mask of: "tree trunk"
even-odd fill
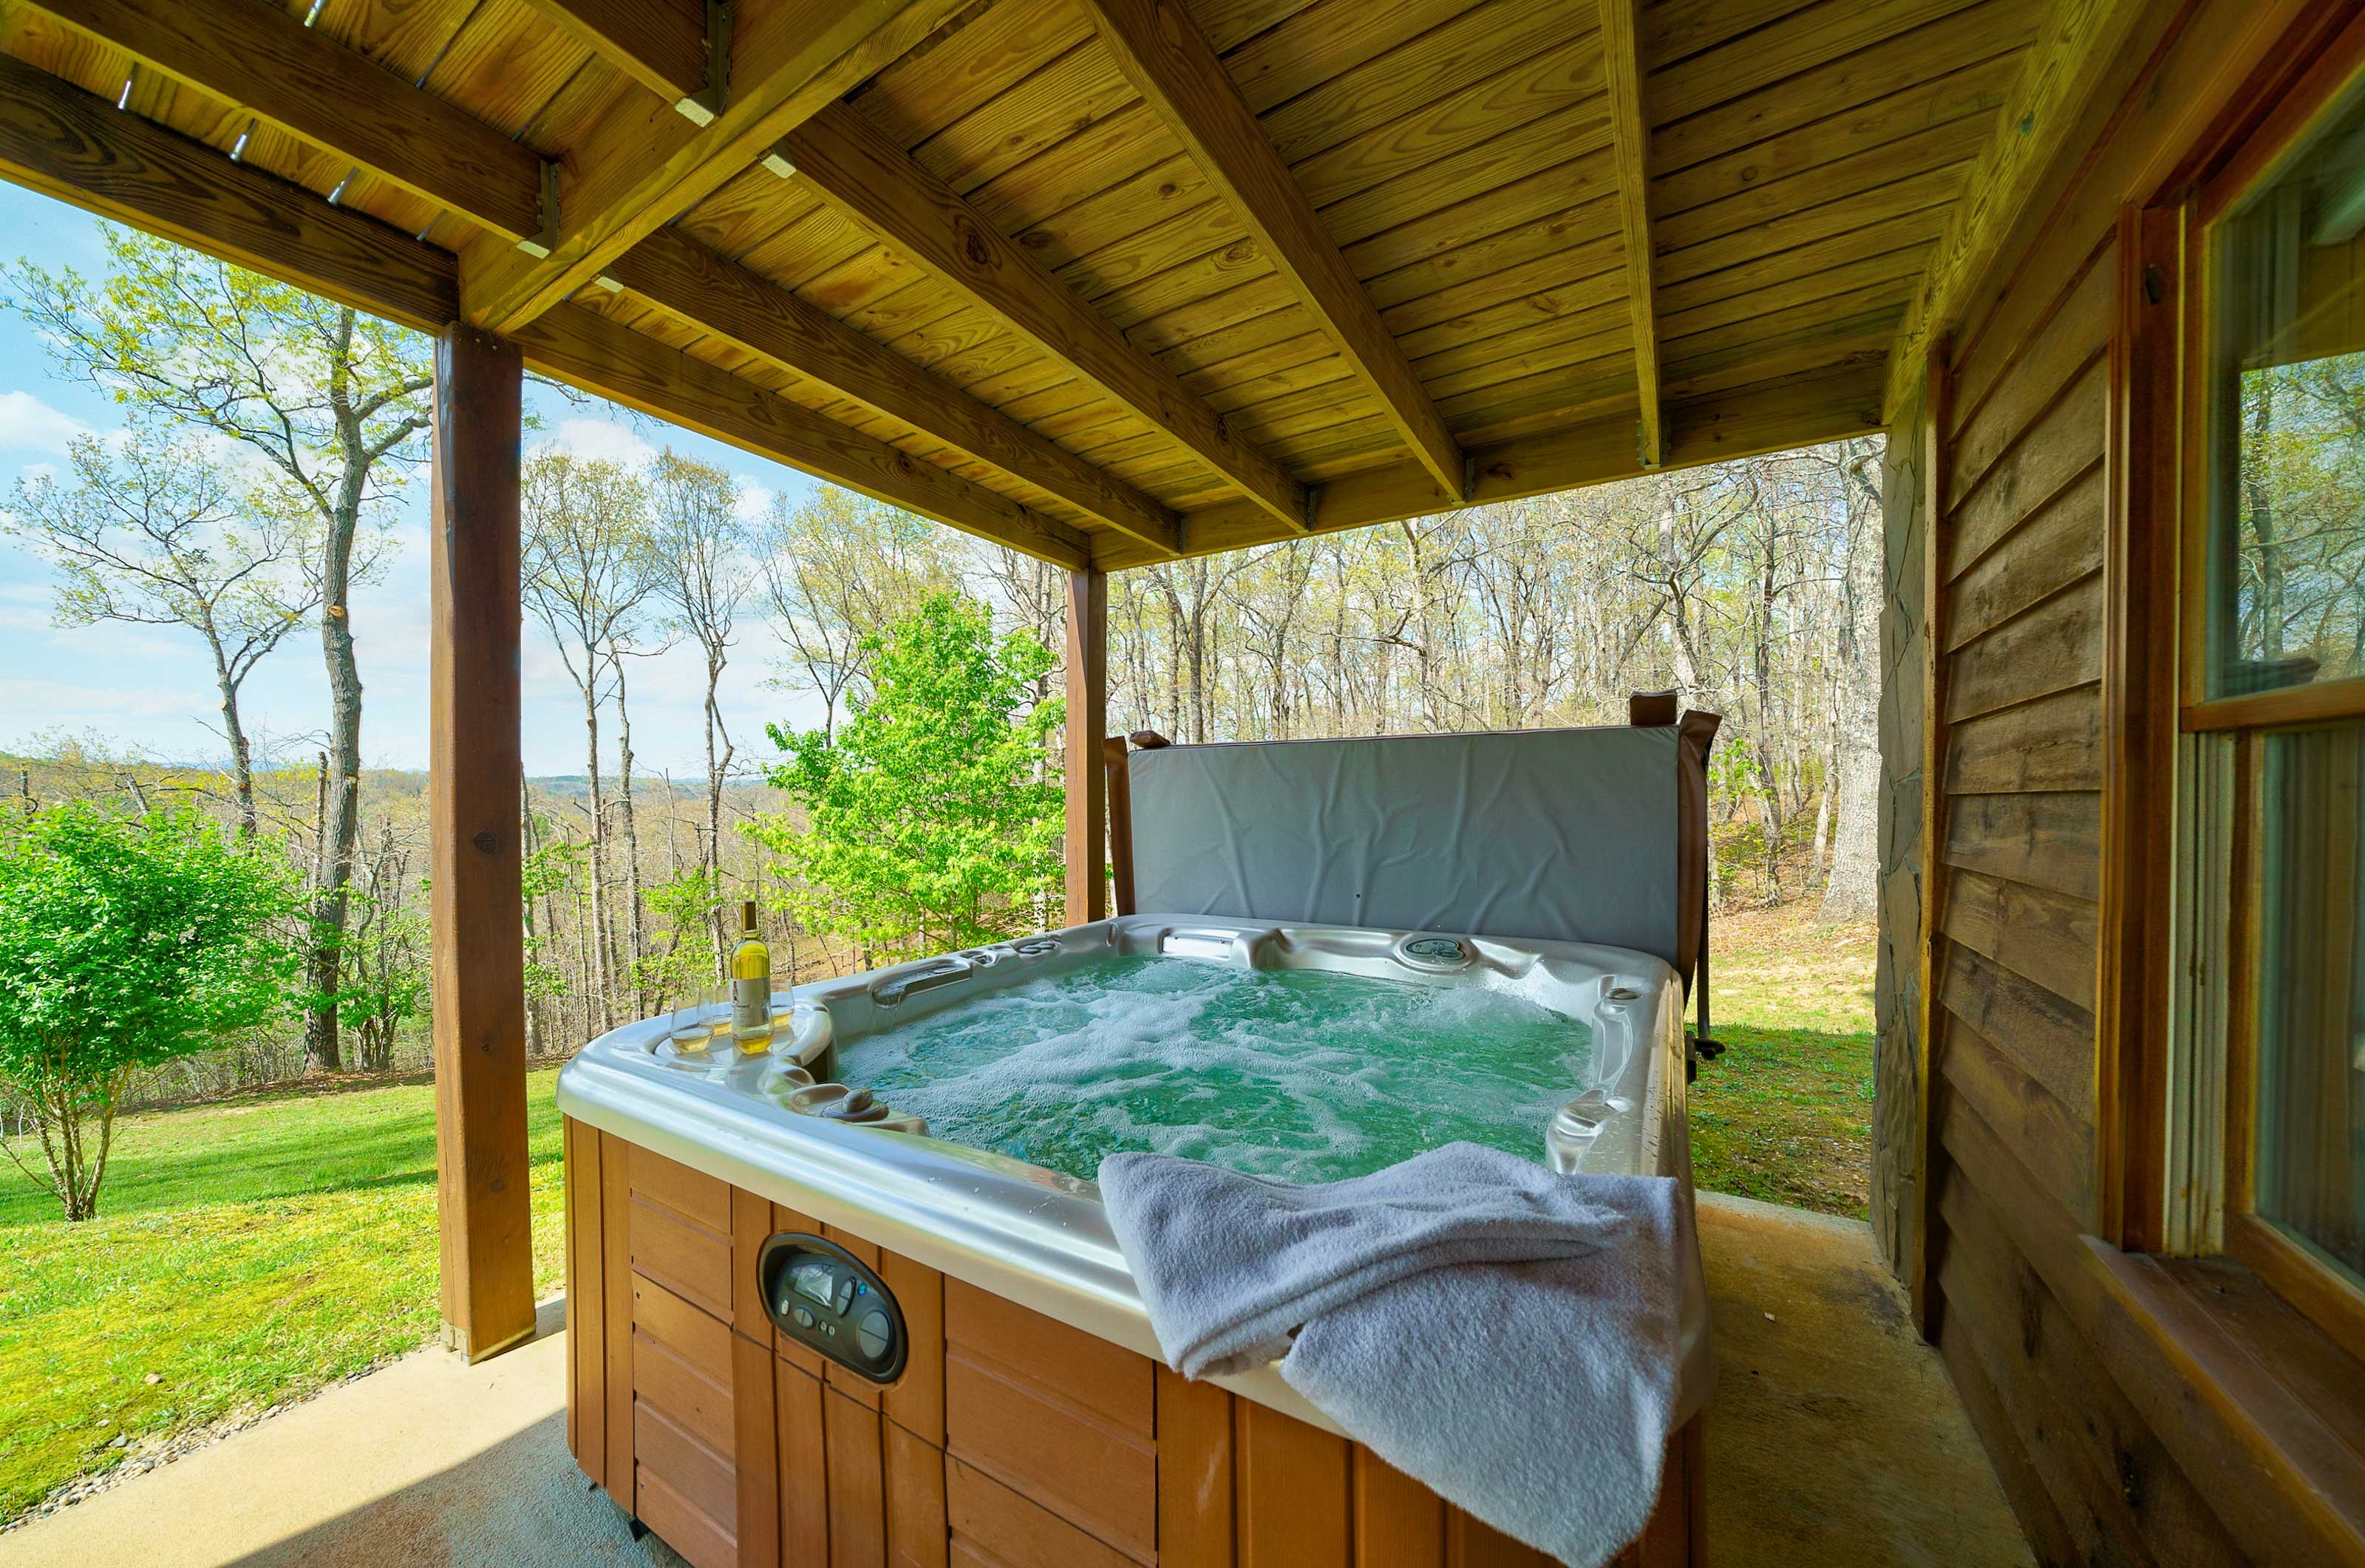
[[[1872,920],[1877,912],[1880,764],[1878,746],[1878,616],[1882,593],[1881,533],[1877,512],[1854,530],[1850,541],[1841,629],[1843,678],[1837,716],[1836,831],[1833,861],[1820,913],[1827,921]]]
[[[626,680],[620,656],[611,651],[611,663],[616,676],[620,745],[619,812],[626,858],[627,891],[626,907],[627,973],[633,1002],[633,1017],[645,1016],[649,1009],[642,989],[642,968],[646,957],[643,878],[638,851],[637,826],[633,790],[633,766]]]
[[[705,846],[705,866],[709,880],[709,897],[713,901],[709,918],[718,980],[728,980],[729,941],[724,920],[721,860],[721,813],[724,777],[734,748],[722,722],[717,694],[723,664],[710,648],[704,716],[707,778],[707,829]],[[718,735],[723,743],[718,755]]]
[[[596,678],[588,677],[583,689],[587,734],[587,763],[590,823],[587,861],[588,948],[586,980],[592,994],[589,1015],[601,1034],[613,1026],[609,910],[605,890],[605,815],[599,751]]]
[[[314,936],[307,975],[315,1001],[308,1011],[305,1037],[307,1071],[331,1072],[342,1067],[336,1002],[353,860],[358,837],[363,689],[354,655],[348,604],[354,538],[364,504],[370,464],[360,423],[348,411],[341,414],[338,430],[345,468],[326,526],[321,578],[321,633],[331,700],[328,808],[322,844],[322,862],[312,910]],[[331,384],[331,398],[343,408],[346,398],[342,373]]]
[[[529,984],[526,999],[526,1047],[529,1058],[538,1058],[544,1054],[546,1041],[542,1002]],[[526,962],[530,969],[537,960],[538,937],[533,898],[530,892],[521,901]],[[530,861],[536,850],[536,836],[529,790],[521,785],[521,844],[523,857]]]
[[[237,834],[241,841],[252,840],[257,833],[258,820],[254,796],[251,747],[242,727],[239,705],[239,682],[231,669],[219,638],[209,629],[205,633],[215,661],[220,711],[230,756],[238,824]]]

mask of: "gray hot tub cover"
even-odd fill
[[[1594,943],[1660,956],[1689,983],[1705,926],[1705,759],[1718,720],[1695,712],[1677,724],[1154,747],[1126,757],[1134,911]]]

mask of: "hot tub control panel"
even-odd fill
[[[887,1384],[900,1376],[907,1357],[907,1334],[899,1304],[875,1271],[837,1244],[814,1235],[784,1232],[768,1238],[757,1257],[758,1279],[768,1314],[780,1331],[872,1381]]]

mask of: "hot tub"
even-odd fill
[[[1336,1179],[1463,1135],[1517,1148],[1564,1170],[1689,1177],[1680,984],[1663,960],[1607,946],[1137,914],[801,988],[779,998],[769,1049],[678,1049],[662,1019],[620,1029],[588,1046],[560,1074],[557,1103],[568,1120],[572,1437],[585,1469],[693,1562],[821,1562],[1077,1561],[1306,1564],[1337,1560],[1383,1505],[1466,1562],[1541,1562],[1349,1443],[1268,1366],[1211,1388],[1169,1373],[1086,1169],[1110,1147],[1150,1147],[1207,1157],[1298,1179]],[[1098,1036],[1089,1009],[1144,991],[1239,1022],[1239,1011],[1352,1002],[1420,1058],[1448,1049],[1459,1019],[1534,1041],[1426,1083],[1411,1067],[1340,1058],[1336,1126],[1324,1122],[1318,1074],[1276,1059],[1272,1081],[1217,1064],[1230,1098],[1192,1077],[1205,1060],[1152,1061],[1154,1091],[1069,1114],[1018,1092]],[[933,1112],[930,1135],[831,1119],[842,1098],[808,1081],[880,1068],[885,1114]],[[1685,1383],[1694,1405],[1705,1388],[1705,1318],[1693,1262]],[[1043,1057],[1039,1070],[979,1043],[1004,1015]],[[1664,1502],[1661,1562],[1690,1534],[1683,1508]],[[1268,1137],[1229,1126],[1263,1097],[1277,1130]],[[1698,1467],[1672,1450],[1666,1497],[1679,1503]],[[1128,1014],[1122,1026],[1153,1037],[1157,1018]],[[996,1092],[965,1093],[962,1062]]]

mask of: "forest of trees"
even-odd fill
[[[807,980],[970,932],[1059,923],[1058,849],[1064,572],[826,486],[753,509],[727,471],[671,451],[636,464],[537,445],[526,465],[527,622],[570,677],[582,727],[581,774],[534,780],[522,799],[532,1051],[558,1052],[716,977],[738,899],[757,896],[770,913],[777,973]],[[182,629],[211,661],[221,751],[200,760],[131,756],[103,736],[26,737],[13,764],[21,815],[75,801],[138,815],[195,804],[241,844],[283,855],[302,891],[289,935],[304,972],[286,1021],[159,1074],[144,1092],[172,1096],[311,1071],[411,1070],[425,1059],[424,778],[363,768],[363,683],[353,644],[404,483],[419,470],[427,386],[422,342],[156,241],[108,230],[114,270],[99,284],[20,266],[9,281],[62,362],[129,406],[131,431],[77,445],[68,472],[18,485],[0,525],[50,567],[60,623],[128,621]],[[1807,902],[1833,920],[1871,917],[1876,855],[1877,630],[1882,588],[1877,440],[1869,440],[1124,572],[1110,579],[1108,726],[1196,741],[1621,722],[1629,691],[1668,687],[1727,720],[1712,774],[1716,896],[1728,908]],[[957,913],[834,882],[881,873],[880,853],[851,853],[864,812],[909,814],[912,794],[849,788],[847,767],[939,769],[864,718],[886,700],[941,704],[970,702],[966,807],[1003,847],[964,870]],[[319,635],[329,731],[259,747],[241,692],[254,664],[299,633]],[[644,657],[685,644],[706,670],[701,755],[655,768],[633,749]],[[726,670],[769,676],[780,711],[727,712],[720,694]],[[898,821],[905,858],[934,858],[925,822]],[[779,723],[793,693],[818,725]]]

